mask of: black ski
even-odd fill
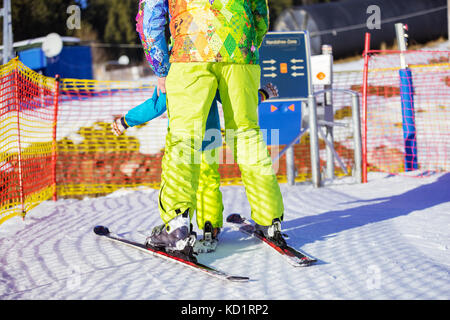
[[[308,266],[318,261],[316,259],[311,257],[302,252],[287,245],[283,246],[280,246],[272,242],[260,234],[255,232],[255,227],[250,221],[238,214],[232,214],[227,217],[227,221],[233,228],[238,230],[244,233],[255,237],[263,242],[280,254],[291,264],[296,267],[301,266]]]
[[[105,226],[96,226],[94,229],[94,233],[106,239],[126,245],[161,258],[189,267],[195,270],[203,272],[211,276],[224,280],[236,282],[245,282],[249,281],[249,277],[236,276],[230,275],[227,273],[213,268],[198,262],[195,256],[191,255],[186,255],[182,253],[176,254],[170,253],[160,249],[146,246],[144,244],[129,240],[113,233]]]

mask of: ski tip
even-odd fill
[[[100,236],[105,236],[109,234],[110,232],[108,228],[104,226],[99,226],[101,225],[94,227],[94,233]]]
[[[301,260],[298,264],[297,266],[302,267],[307,267],[311,266],[316,263],[317,263],[317,259],[312,258],[308,257],[306,257],[299,259]]]
[[[227,218],[226,221],[230,223],[241,223],[245,220],[240,216],[242,215],[235,213],[234,214],[230,214]]]
[[[249,277],[237,276],[229,276],[228,275],[227,280],[235,282],[247,282],[251,279]]]

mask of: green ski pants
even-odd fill
[[[272,224],[273,219],[282,217],[284,209],[282,197],[269,154],[258,124],[257,108],[258,104],[258,89],[261,70],[259,65],[225,63],[193,62],[189,63],[173,63],[166,80],[167,100],[167,109],[169,117],[169,127],[167,136],[165,153],[162,163],[162,173],[159,200],[161,218],[165,223],[189,209],[191,218],[197,208],[198,222],[210,221],[214,227],[222,227],[222,196],[218,188],[220,181],[218,170],[217,157],[207,157],[201,150],[209,110],[218,88],[221,97],[226,129],[226,144],[233,150],[234,160],[238,163],[250,206],[252,218],[256,223],[267,226]]]

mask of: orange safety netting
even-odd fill
[[[15,59],[0,68],[1,82],[0,131],[0,223],[12,216],[19,214],[23,214],[44,200],[48,199],[52,196],[54,189],[52,158],[56,153],[53,136],[55,121],[55,106],[57,102],[57,82],[53,79],[42,76],[25,67],[22,63]]]
[[[141,81],[101,81],[70,79],[57,80],[39,75],[15,59],[1,68],[2,82],[0,148],[0,165],[1,183],[0,196],[1,222],[15,215],[24,214],[39,203],[52,197],[76,197],[105,195],[118,189],[143,186],[160,187],[161,161],[163,157],[168,120],[164,115],[148,123],[128,129],[124,135],[118,137],[113,134],[110,127],[112,121],[152,96],[154,86],[148,78]],[[297,181],[311,178],[311,169],[309,151],[309,138],[306,134],[295,147],[296,165],[298,172]],[[219,169],[223,184],[240,183],[240,173],[238,165],[229,161],[232,157],[225,145],[219,150],[222,162]],[[284,155],[275,167],[279,181],[285,181],[286,168]],[[268,149],[276,155],[284,146],[275,146]],[[321,149],[326,148],[322,141]]]
[[[402,73],[403,81],[401,85],[400,72],[400,53],[396,51],[375,51],[369,51],[369,57],[367,89],[367,160],[368,170],[398,173],[417,169],[421,172],[430,171],[450,171],[450,52],[446,51],[409,51],[404,54],[410,73],[407,80]],[[362,90],[362,86],[354,85],[353,90]],[[401,87],[402,85],[410,88]]]
[[[124,135],[118,137],[113,134],[110,127],[112,121],[151,97],[155,88],[150,78],[139,81],[102,81],[71,79],[56,80],[39,75],[15,59],[1,67],[0,150],[0,223],[13,216],[25,213],[38,204],[53,197],[77,197],[105,195],[121,188],[135,188],[141,186],[159,188],[161,164],[164,150],[168,121],[166,114],[150,122],[127,130]],[[448,171],[450,167],[449,160],[449,106],[450,66],[448,52],[411,52],[406,56],[413,75],[416,130],[419,169]],[[404,171],[404,143],[402,133],[402,117],[398,68],[395,64],[399,54],[374,53],[370,60],[367,95],[368,103],[367,124],[368,160],[369,170],[397,173]],[[335,165],[335,175],[345,175],[342,165],[351,175],[354,164],[354,155],[351,100],[348,95],[336,91],[333,95],[333,110],[334,120],[338,125],[333,127],[334,147],[342,162]],[[309,135],[305,134],[294,148],[297,173],[296,181],[303,181],[311,178],[311,166],[309,146]],[[362,93],[363,71],[335,72],[333,76],[333,88],[352,90]],[[240,172],[237,163],[229,163],[229,150],[225,145],[220,149],[222,162],[219,168],[223,184],[240,183]],[[285,155],[274,165],[280,182],[286,181]],[[324,170],[326,158],[325,141],[319,138],[321,168]],[[271,146],[269,150],[274,157],[285,146]],[[319,121],[323,113],[320,95],[318,101]]]

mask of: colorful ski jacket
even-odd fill
[[[268,29],[269,22],[267,0],[140,0],[139,9],[136,19],[137,23],[137,31],[141,37],[148,62],[157,76],[163,77],[167,75],[171,63],[178,62],[224,62],[244,64],[259,64],[258,50]],[[170,31],[172,39],[169,58],[169,50],[165,36],[166,14],[169,18]]]

